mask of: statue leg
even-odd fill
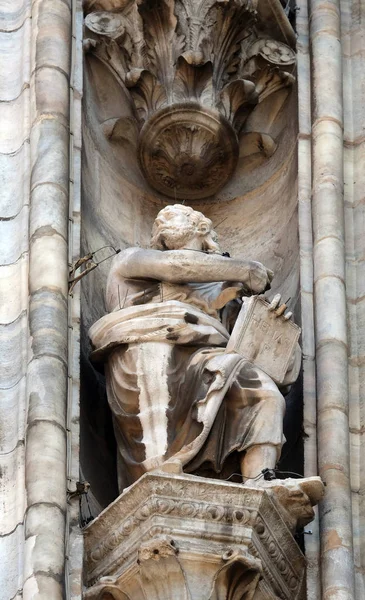
[[[276,445],[268,444],[259,444],[261,445],[252,446],[245,452],[240,460],[241,471],[243,478],[255,479],[261,472],[264,468],[274,469],[280,454],[280,450]]]
[[[261,471],[266,468],[274,469],[280,457],[282,445],[285,440],[283,436],[283,421],[285,410],[285,400],[275,384],[265,373],[258,369],[251,366],[244,368],[238,377],[236,385],[232,386],[231,394],[241,398],[241,408],[236,414],[242,413],[241,422],[246,429],[240,452],[240,462],[241,472],[244,478],[253,479],[260,475]]]

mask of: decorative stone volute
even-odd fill
[[[196,199],[212,196],[224,186],[233,174],[239,155],[239,137],[254,133],[246,123],[254,108],[270,95],[291,85],[294,81],[295,55],[293,49],[281,41],[269,38],[256,10],[257,0],[141,0],[125,2],[109,11],[92,12],[86,16],[85,23],[90,37],[85,45],[113,71],[120,83],[128,88],[140,130],[138,151],[141,168],[149,184],[161,193],[174,198]],[[258,150],[269,156],[275,151],[276,145],[267,134],[264,122],[262,131],[255,130]],[[106,135],[113,136],[113,129],[109,123],[105,129]]]

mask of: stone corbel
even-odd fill
[[[250,115],[244,124],[243,133],[250,132],[257,132],[258,128],[261,133],[269,134],[277,116],[284,105],[291,88],[295,82],[294,71],[296,59],[294,51],[286,45],[271,39],[259,39],[250,47],[248,60],[245,66],[246,74],[256,82],[256,91],[258,95],[258,106]]]
[[[183,570],[178,559],[178,550],[174,541],[169,537],[164,536],[141,544],[138,553],[137,564],[133,570],[134,575],[126,582],[118,582],[117,578],[105,577],[86,592],[85,600],[143,600],[147,598],[151,600],[170,600],[173,596],[174,600],[190,600],[191,596],[187,587]]]
[[[323,485],[318,477],[298,480],[264,482],[251,487],[191,476],[157,472],[146,474],[129,488],[85,529],[85,557],[84,572],[87,589],[85,600],[202,600],[276,600],[278,596],[283,600],[305,600],[305,559],[292,535],[296,528],[308,523],[314,516],[312,506],[320,500],[323,494]]]
[[[142,543],[138,551],[137,568],[133,569],[133,574],[125,580],[120,581],[116,578],[104,577],[85,593],[85,600],[143,600],[147,598],[151,600],[192,600],[197,599],[200,590],[194,589],[191,594],[183,565],[184,561],[180,562],[178,556],[178,549],[174,541],[168,535]],[[261,561],[242,551],[234,551],[230,550],[223,553],[222,558],[222,566],[218,562],[215,574],[208,570],[201,573],[201,590],[212,588],[207,600],[253,600],[262,574]],[[192,560],[199,560],[196,556]]]

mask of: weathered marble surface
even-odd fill
[[[2,183],[0,189],[0,403],[0,447],[1,483],[0,554],[2,566],[0,578],[0,589],[5,599],[19,598],[23,584],[24,546],[24,516],[26,507],[25,484],[25,438],[27,397],[26,386],[26,376],[28,347],[28,291],[29,241],[28,237],[30,160],[29,135],[30,130],[29,115],[29,89],[31,74],[30,53],[30,2],[22,1],[15,6],[6,5],[2,8],[0,20],[0,178]]]
[[[5,599],[62,598],[65,555],[66,470],[66,393],[68,377],[68,313],[67,300],[69,205],[69,87],[71,44],[71,9],[68,2],[20,1],[3,2],[0,11],[0,179],[0,343],[1,347],[0,392],[1,536],[1,571],[0,596]]]
[[[203,214],[184,205],[177,204],[166,207],[158,213],[152,232],[151,249],[131,248],[121,252],[114,258],[107,283],[106,302],[111,312],[92,326],[89,335],[94,349],[91,359],[105,363],[108,401],[113,414],[118,453],[117,457],[119,487],[121,491],[145,472],[168,463],[180,464],[190,472],[214,472],[225,478],[236,472],[239,463],[244,478],[255,478],[265,468],[274,469],[280,455],[283,438],[284,399],[274,382],[265,371],[265,360],[255,363],[254,354],[258,354],[261,342],[260,329],[249,338],[248,343],[257,349],[249,358],[226,344],[246,295],[262,293],[270,284],[274,274],[260,263],[222,256],[212,224]],[[287,350],[278,345],[278,353],[284,355],[283,369],[275,362],[273,377],[284,387],[294,383],[298,375],[301,362],[300,350],[297,343],[299,331]],[[268,317],[279,322],[284,329],[291,326],[285,315],[286,306],[278,307],[280,300],[278,295],[271,305],[265,302],[262,306]]]
[[[299,73],[299,215],[304,365],[306,452],[305,461],[307,474],[317,473],[315,352],[313,286],[311,167],[324,168],[330,191],[342,188],[341,164],[344,168],[345,223],[338,210],[342,200],[341,192],[328,207],[328,216],[337,220],[345,234],[346,268],[346,297],[349,320],[348,338],[349,400],[347,405],[347,389],[339,387],[346,406],[336,404],[338,432],[345,452],[339,456],[325,444],[330,456],[332,483],[328,488],[328,503],[333,520],[324,526],[323,537],[329,556],[335,549],[328,542],[339,539],[338,555],[345,551],[349,557],[337,572],[351,590],[354,569],[347,543],[354,536],[356,599],[364,598],[364,474],[363,461],[364,417],[362,403],[364,392],[364,176],[363,99],[364,77],[364,7],[360,0],[332,2],[297,0],[298,45],[300,54]],[[27,366],[28,336],[28,212],[30,185],[29,104],[29,86],[34,84],[31,74],[38,65],[44,69],[37,79],[41,93],[38,102],[44,109],[44,98],[54,90],[45,83],[50,74],[49,66],[67,70],[70,47],[67,1],[57,4],[57,17],[44,15],[39,23],[35,17],[42,2],[15,1],[3,1],[0,12],[0,82],[4,140],[4,148],[0,150],[1,188],[1,244],[4,257],[1,268],[1,343],[5,345],[1,397],[2,447],[5,475],[3,481],[6,514],[0,552],[10,566],[4,568],[6,597],[20,597],[23,576],[24,444],[27,399],[25,371]],[[296,102],[292,93],[285,112],[278,114],[270,134],[278,143],[277,150],[262,167],[254,161],[247,167],[240,163],[231,184],[219,194],[215,202],[207,201],[199,205],[213,220],[232,255],[242,256],[242,247],[280,274],[275,286],[283,290],[284,298],[292,297],[295,305],[298,293],[298,259],[296,197]],[[83,183],[88,204],[84,206],[83,249],[91,250],[111,242],[122,247],[147,243],[150,227],[157,209],[164,205],[145,184],[133,156],[134,140],[130,133],[123,142],[111,141],[99,130],[100,122],[120,115],[125,110],[124,95],[88,55],[86,61],[87,92],[85,101]],[[323,94],[327,85],[335,86],[333,101],[343,103],[343,159],[332,143],[335,136],[330,133],[317,148],[315,156],[311,154],[312,121],[318,119],[312,114],[311,99],[319,100],[323,110],[319,118],[327,120],[332,94]],[[33,211],[31,235],[38,233],[45,224],[41,214],[47,215],[46,222],[65,236],[67,222],[62,217],[66,199],[62,189],[47,187],[47,204],[42,199],[42,182],[33,195],[34,206],[39,202],[40,211]],[[85,330],[104,313],[103,297],[107,267],[106,262],[83,285]],[[331,382],[334,371],[345,382],[347,361],[346,352],[325,351],[319,346],[322,356],[319,393],[326,402],[332,399],[325,382]],[[278,1],[258,2],[259,17],[267,20],[270,36],[288,26]],[[84,467],[92,477],[95,462],[91,453],[100,434],[90,427],[90,415],[86,415]],[[44,400],[58,424],[63,410],[53,395],[53,387],[46,387]],[[99,0],[92,5],[93,10],[107,10],[126,5],[122,0]],[[343,239],[328,241],[328,254],[342,262]],[[307,536],[307,555],[315,574],[320,564],[319,545],[309,555],[308,547],[316,538]],[[67,91],[59,71],[54,75],[55,89]],[[323,242],[317,238],[316,258],[323,264]],[[308,593],[311,600],[319,598],[318,579]],[[61,120],[66,116],[58,97],[52,96]],[[47,111],[38,115],[40,120],[51,120],[56,113]],[[343,278],[343,273],[327,265],[330,276]],[[322,303],[316,316],[319,323],[328,306]],[[81,148],[77,126],[70,129],[77,138],[76,146]],[[101,486],[95,479],[94,492],[101,498]],[[30,375],[30,383],[33,390],[40,377]],[[343,324],[346,316],[343,310],[335,315]],[[76,101],[80,104],[79,86],[74,83]],[[351,467],[351,501],[348,483],[349,462]],[[342,593],[340,589],[327,589],[327,595]],[[22,142],[12,154],[12,140]],[[267,233],[267,244],[262,245],[262,229]],[[317,299],[324,290],[317,281]],[[293,31],[285,43],[296,42]],[[343,285],[333,289],[343,297]],[[353,529],[351,533],[350,505],[352,501]],[[82,60],[79,55],[76,59],[80,74]],[[96,375],[90,374],[91,393]],[[75,408],[77,414],[77,386],[75,382]],[[313,52],[309,48],[314,41],[319,43]],[[34,46],[38,35],[40,43],[36,53]],[[96,80],[99,92],[90,90]],[[52,375],[56,358],[48,369]],[[41,405],[34,407],[39,418]],[[323,30],[318,31],[315,24],[323,24]],[[341,137],[341,116],[337,130]],[[74,325],[77,330],[77,314],[75,310]],[[321,462],[328,460],[323,451]],[[46,63],[36,63],[41,56]],[[353,591],[343,593],[353,598]],[[329,570],[326,581],[334,574]],[[331,43],[337,48],[335,57]],[[322,157],[330,158],[324,165]],[[349,431],[346,415],[349,411]]]
[[[298,341],[301,329],[290,320],[292,314],[289,310],[285,314],[286,304],[279,308],[280,298],[270,303],[260,296],[254,296],[245,299],[232,331],[226,348],[226,352],[236,352],[265,371],[273,380],[279,386],[283,384],[291,363],[295,361],[299,370],[301,362],[295,355],[301,353]],[[278,318],[279,313],[283,314],[283,318]]]
[[[313,527],[314,535],[305,540],[309,562],[308,599],[316,600],[322,592],[324,598],[364,598],[364,508],[362,455],[364,422],[362,404],[364,381],[364,279],[363,275],[364,255],[364,179],[363,170],[364,148],[363,126],[364,120],[364,5],[358,0],[332,3],[299,1],[297,17],[298,31],[298,67],[300,140],[299,145],[299,223],[301,254],[301,287],[303,319],[304,386],[304,427],[308,436],[305,442],[305,471],[307,475],[316,474],[318,466],[328,484],[318,527]],[[333,571],[334,564],[341,564],[341,569]]]
[[[85,530],[85,600],[122,599],[141,600],[145,598],[163,600],[174,598],[197,600],[220,600],[228,597],[237,600],[305,600],[305,559],[290,532],[296,529],[299,511],[302,516],[301,526],[310,522],[314,514],[312,506],[320,500],[324,487],[319,478],[293,482],[293,492],[281,486],[263,488],[239,485],[191,476],[175,476],[159,473],[145,475],[116,500]],[[285,497],[280,497],[280,489],[287,492]]]
[[[365,539],[364,532],[365,528],[364,467],[364,433],[365,417],[363,407],[365,380],[365,241],[364,233],[365,215],[364,188],[364,158],[365,154],[364,123],[365,116],[364,103],[364,87],[365,83],[363,65],[365,54],[365,8],[362,2],[354,1],[341,6],[341,24],[344,92],[343,96],[344,132],[343,142],[344,148],[343,162],[344,168],[344,208],[345,254],[346,265],[345,271],[348,330],[349,418],[349,452],[352,512],[352,531],[348,529],[353,539],[355,574],[355,594],[356,600],[365,596]],[[343,541],[342,530],[339,534]]]
[[[123,91],[107,69],[91,55],[87,53],[85,60],[83,143],[84,153],[82,181],[83,188],[82,255],[109,244],[122,249],[132,246],[148,247],[150,233],[156,213],[166,204],[168,199],[157,197],[146,184],[136,161],[136,140],[133,128],[122,130],[128,133],[125,137],[111,140],[100,132],[101,123],[119,115],[133,120],[133,114]],[[249,169],[240,162],[232,180],[217,198],[193,204],[213,221],[222,242],[222,249],[230,252],[236,258],[258,259],[277,274],[273,283],[273,296],[279,289],[284,300],[291,298],[290,309],[297,311],[299,286],[296,199],[296,97],[292,93],[288,99],[287,112],[281,111],[272,123],[272,134],[278,142],[277,151],[262,166],[251,163]],[[105,314],[105,288],[110,262],[106,261],[82,281],[81,289],[83,309],[82,318],[82,369],[84,374],[83,407],[82,470],[86,479],[91,482],[90,500],[95,506],[94,515],[114,498],[116,493],[113,475],[115,467],[113,463],[114,449],[105,439],[110,438],[110,427],[103,394],[103,382],[89,364],[90,347],[87,342],[87,331],[93,323]]]
[[[330,5],[320,1],[311,2],[309,14],[312,67],[312,93],[316,99],[311,112],[312,158],[313,279],[317,384],[318,470],[327,485],[325,497],[320,509],[321,551],[321,580],[323,597],[353,599],[356,593],[353,548],[353,516],[351,510],[351,465],[349,426],[348,331],[348,309],[346,305],[345,260],[345,241],[351,245],[351,233],[347,234],[344,213],[344,101],[347,87],[344,77],[343,59],[346,43],[346,9],[351,4],[354,11],[356,3],[341,3],[337,0]],[[360,98],[352,98],[349,104],[361,102]],[[335,564],[341,564],[341,569],[336,569]],[[350,181],[357,181],[351,174]]]

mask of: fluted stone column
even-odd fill
[[[300,252],[301,302],[302,319],[303,383],[303,426],[306,436],[304,440],[304,466],[305,476],[312,476],[318,473],[317,458],[317,413],[314,323],[313,258],[312,196],[311,198],[312,186],[311,168],[312,156],[311,122],[311,70],[308,10],[308,0],[300,0],[298,4],[297,21],[298,103],[299,138],[298,143],[298,221]],[[306,536],[305,542],[307,565],[307,592],[308,600],[317,600],[320,596],[320,560],[319,523],[317,518],[311,525],[312,535]]]
[[[343,56],[344,106],[344,194],[346,249],[346,281],[349,347],[348,357],[349,369],[349,414],[351,482],[356,599],[365,598],[364,556],[365,528],[364,515],[364,412],[363,407],[365,376],[365,319],[365,292],[364,283],[365,247],[364,224],[365,215],[364,192],[365,187],[364,152],[365,147],[364,132],[365,113],[364,92],[365,77],[364,68],[365,46],[365,5],[361,0],[341,1],[341,25]]]
[[[27,512],[25,523],[26,548],[23,599],[33,598],[36,588],[40,598],[63,598],[65,516],[66,510],[66,411],[68,363],[67,326],[69,145],[69,89],[71,12],[68,3],[39,1],[32,6],[32,41],[31,118],[30,144],[31,150],[30,215],[29,330],[32,342],[27,369],[28,419],[26,434],[26,478]]]
[[[310,12],[313,90],[312,132],[313,146],[313,197],[314,284],[318,417],[318,454],[319,474],[327,485],[325,498],[320,507],[322,593],[323,600],[335,599],[349,600],[354,598],[354,579],[351,501],[350,488],[350,468],[348,414],[347,333],[345,279],[343,180],[343,103],[340,1],[311,0]]]
[[[13,598],[55,600],[64,598],[65,530],[66,506],[66,417],[68,374],[68,312],[67,301],[68,283],[69,163],[69,89],[71,37],[71,5],[61,0],[6,3],[1,10],[0,56],[1,64],[1,134],[0,157],[2,180],[1,233],[1,346],[2,361],[1,386],[1,459],[4,505],[0,547],[2,568],[1,597],[8,600]]]

